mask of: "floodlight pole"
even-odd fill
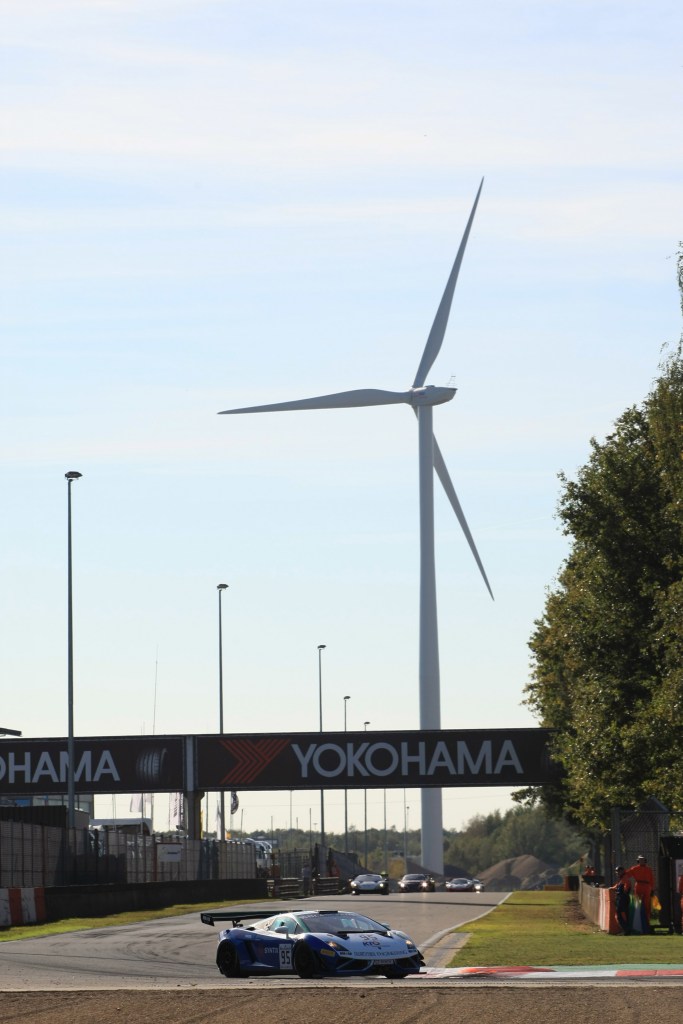
[[[321,875],[323,874],[322,868],[323,864],[320,859],[325,857],[325,829],[324,806],[324,789],[320,789],[320,833],[321,837],[319,860],[317,867]],[[322,652],[326,647],[325,643],[318,646],[319,706],[319,727],[321,734],[323,731],[323,716],[322,693]]]
[[[345,786],[344,795],[344,852],[348,857],[348,790]],[[347,728],[347,704],[350,698],[350,694],[343,697],[344,705],[344,731],[346,734]]]
[[[218,597],[218,620],[219,674],[219,731],[222,736],[224,730],[223,674],[222,641],[222,606],[221,601],[223,591],[229,588],[227,584],[222,583],[217,585]],[[220,795],[220,812],[221,834],[219,838],[221,842],[225,841],[226,836],[225,819],[225,792],[222,788]]]
[[[76,471],[70,471],[65,474],[68,495],[67,522],[68,541],[67,546],[67,668],[68,704],[67,775],[67,823],[69,828],[75,828],[75,754],[74,731],[74,700],[73,677],[73,616],[72,599],[73,595],[72,580],[72,520],[71,487],[73,481],[81,478],[82,474]]]

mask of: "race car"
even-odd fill
[[[405,874],[398,882],[399,891],[404,893],[411,892],[434,892],[436,887],[435,879],[430,875],[415,873],[410,874]]]
[[[389,882],[387,878],[380,874],[361,874],[352,879],[349,884],[349,889],[352,895],[371,894],[389,895]]]
[[[204,924],[214,926],[216,922],[230,922],[231,926],[219,932],[216,962],[220,972],[226,977],[233,978],[272,974],[296,974],[301,978],[336,976],[382,975],[394,980],[418,973],[425,962],[414,942],[404,933],[353,911],[321,910],[296,910],[263,917],[259,912],[201,912],[201,919]]]

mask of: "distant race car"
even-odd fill
[[[370,974],[396,979],[419,972],[425,961],[416,945],[406,934],[352,911],[322,910],[299,910],[263,917],[259,912],[201,912],[201,922],[212,926],[217,922],[229,921],[232,926],[219,932],[216,960],[220,973],[230,978],[272,974],[297,974],[300,978],[356,976]]]
[[[370,894],[374,894],[389,895],[389,880],[380,874],[360,874],[350,881],[349,886],[349,890],[353,895]]]
[[[475,887],[474,880],[466,877],[458,877],[446,880],[444,887],[446,891],[467,892],[475,892]]]
[[[418,873],[410,873],[403,876],[398,883],[399,890],[402,892],[434,892],[436,886],[435,879],[429,875]]]

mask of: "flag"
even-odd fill
[[[237,811],[239,807],[239,801],[237,793],[233,790],[231,793],[231,797],[230,812],[233,816]]]
[[[184,829],[184,803],[182,793],[174,793],[172,795],[170,821],[171,825],[178,829]]]
[[[141,815],[144,813],[144,794],[136,794],[131,797],[130,804],[130,811],[137,813]]]

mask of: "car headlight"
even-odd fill
[[[324,954],[331,955],[332,951],[337,952],[348,952],[347,948],[340,943],[333,940],[327,943],[329,950],[324,948],[319,951]]]

